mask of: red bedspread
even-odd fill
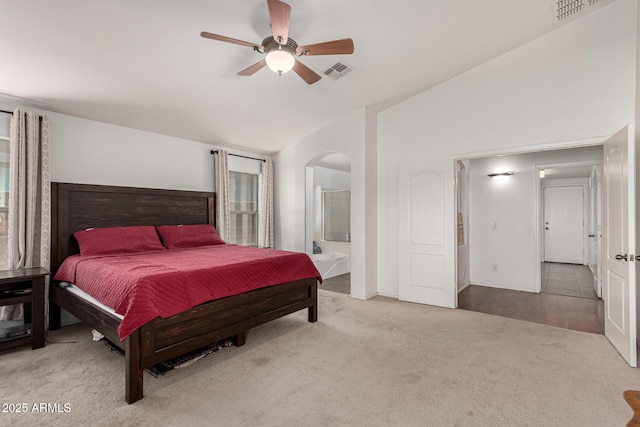
[[[85,256],[74,255],[66,259],[53,279],[72,283],[102,303],[112,308],[124,317],[118,329],[118,334],[122,340],[143,324],[157,317],[169,317],[204,302],[239,294],[260,288],[312,277],[320,279],[320,275],[309,257],[303,253],[228,245],[223,245],[184,249],[176,249],[119,255]]]

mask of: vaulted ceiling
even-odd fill
[[[202,30],[259,44],[271,33],[266,0],[219,1],[213,0],[105,0],[4,1],[0,13],[0,96],[23,105],[202,142],[266,153],[275,152],[347,113],[367,106],[378,110],[434,86],[556,28],[551,0],[399,0],[393,1],[367,0],[287,0],[292,8],[289,35],[302,45],[351,37],[356,45],[354,55],[303,57],[301,61],[322,76],[325,69],[341,61],[354,69],[336,81],[326,77],[310,86],[292,72],[279,76],[265,68],[248,78],[236,73],[263,58],[251,48],[200,38]]]

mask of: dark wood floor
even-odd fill
[[[602,300],[545,293],[539,294],[471,285],[458,294],[458,306],[463,309],[528,321],[581,331],[600,334],[604,334],[604,308]]]
[[[339,293],[350,295],[350,273],[337,276],[327,279],[323,280],[323,282],[320,286],[320,288],[326,290]]]

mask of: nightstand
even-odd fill
[[[0,306],[4,306],[22,303],[24,307],[24,324],[31,323],[31,333],[26,336],[19,334],[14,338],[0,337],[0,351],[14,347],[31,343],[33,349],[44,347],[45,343],[45,279],[50,273],[45,268],[36,267],[23,269],[0,271]]]

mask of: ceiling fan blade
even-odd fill
[[[296,55],[323,55],[346,54],[352,54],[354,51],[354,44],[351,38],[344,39],[326,42],[303,46],[299,46],[296,51]]]
[[[266,62],[264,58],[262,60],[256,63],[237,73],[238,75],[243,76],[250,76],[261,69],[266,66]]]
[[[305,65],[300,62],[301,61],[296,60],[293,69],[293,71],[301,77],[306,83],[310,85],[315,83],[321,79],[321,76],[316,73]]]
[[[278,0],[267,0],[273,36],[275,41],[282,45],[286,45],[288,40],[288,34],[290,23],[291,6]]]
[[[232,38],[211,33],[202,31],[200,35],[201,37],[230,43],[250,47],[261,50],[263,46],[257,44],[244,41]]]

